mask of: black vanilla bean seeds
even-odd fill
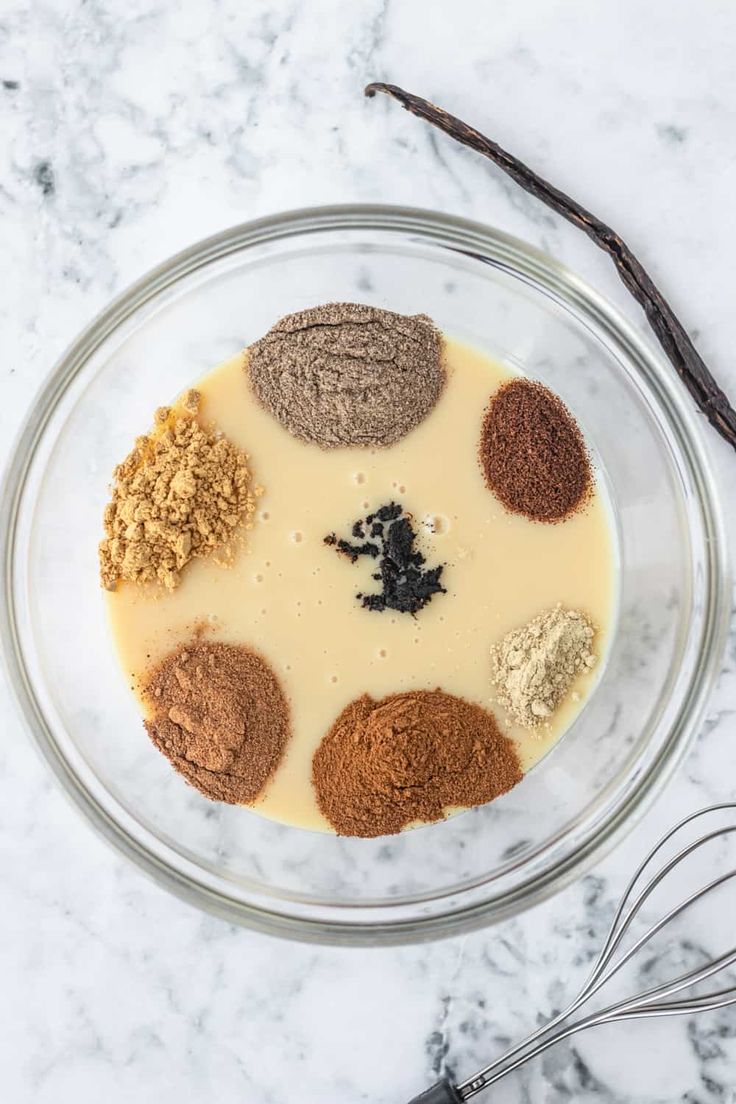
[[[376,561],[376,569],[371,578],[382,585],[378,592],[356,594],[362,606],[370,611],[381,612],[390,609],[398,612],[415,614],[425,606],[435,594],[447,592],[440,582],[443,571],[443,564],[427,569],[425,556],[415,548],[416,533],[411,524],[411,515],[405,513],[401,505],[391,502],[355,522],[351,530],[352,540],[338,538],[334,532],[324,538],[324,543],[355,563],[361,557],[366,556]]]

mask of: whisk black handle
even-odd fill
[[[442,1079],[425,1091],[411,1100],[408,1104],[463,1104],[463,1100],[457,1088],[447,1079]]]

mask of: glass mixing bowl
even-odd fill
[[[577,874],[632,821],[667,778],[692,738],[719,666],[728,607],[724,540],[714,485],[685,392],[670,368],[611,306],[570,272],[515,239],[478,224],[419,210],[360,206],[299,211],[238,226],[176,255],[123,294],[84,332],[61,360],[33,406],[6,477],[2,500],[5,579],[2,633],[7,663],[20,708],[39,748],[77,807],[108,840],[161,883],[188,900],[232,921],[294,938],[355,943],[419,940],[477,927],[526,907]],[[427,312],[446,331],[550,384],[567,402],[587,433],[606,481],[618,527],[620,558],[619,620],[605,668],[593,697],[568,733],[515,790],[491,805],[395,838],[343,839],[275,824],[244,808],[210,803],[182,781],[148,742],[136,704],[112,652],[97,577],[96,547],[112,469],[161,405],[212,366],[262,334],[282,314],[328,300],[360,300],[407,313]]]

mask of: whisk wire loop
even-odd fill
[[[652,864],[663,849],[677,834],[700,818],[717,813],[736,813],[736,802],[725,802],[699,810],[682,819],[665,834],[642,861],[626,887],[601,950],[587,979],[578,994],[568,1006],[473,1076],[455,1087],[447,1083],[448,1099],[466,1101],[559,1042],[579,1032],[601,1024],[663,1016],[686,1015],[701,1011],[722,1009],[736,1004],[736,983],[707,993],[677,998],[679,994],[736,965],[736,946],[712,960],[671,979],[570,1022],[570,1017],[607,984],[653,938],[669,924],[709,894],[736,877],[736,869],[732,869],[710,881],[667,910],[664,916],[649,925],[627,950],[622,950],[622,942],[647,902],[669,874],[689,857],[712,841],[736,832],[736,823],[725,824],[704,833],[677,851],[675,855],[652,872]]]

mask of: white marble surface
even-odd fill
[[[731,0],[617,0],[460,0],[442,5],[430,0],[250,0],[129,0],[35,0],[31,3],[0,4],[0,202],[2,243],[0,441],[3,457],[38,384],[72,336],[107,299],[167,254],[228,224],[288,207],[343,201],[413,202],[486,220],[537,244],[573,266],[642,325],[604,256],[483,163],[385,102],[365,102],[360,91],[367,79],[392,79],[468,117],[594,207],[631,241],[681,312],[715,372],[736,393],[733,347],[736,90],[736,9]],[[67,804],[32,750],[5,692],[0,753],[0,1098],[10,1104],[240,1103],[397,1104],[430,1082],[447,1065],[465,1074],[559,1003],[591,957],[633,857],[682,809],[733,796],[736,771],[736,637],[732,637],[722,677],[696,747],[665,795],[632,836],[588,877],[540,908],[486,933],[418,948],[372,951],[318,949],[282,943],[226,926],[169,897],[106,848]],[[535,1102],[717,1102],[736,1099],[736,1013],[702,1019],[606,1028],[558,1050],[511,1081],[494,1099]],[[736,457],[710,430],[707,438],[736,535],[732,501]],[[694,945],[708,947],[708,926],[693,932]]]

